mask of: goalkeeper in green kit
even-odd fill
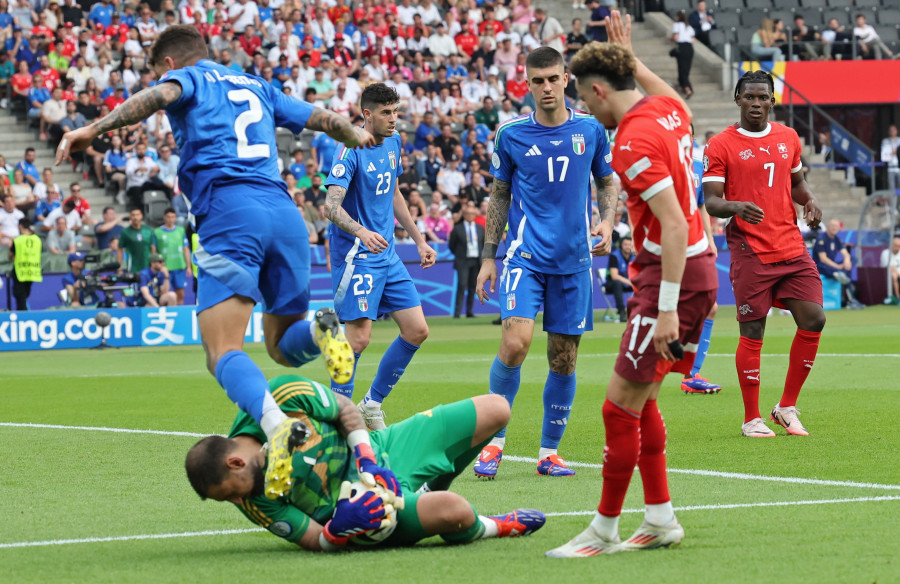
[[[269,381],[270,392],[283,411],[298,422],[294,423],[291,486],[286,495],[271,500],[264,491],[266,463],[265,434],[250,415],[239,413],[227,437],[207,436],[192,447],[185,462],[189,481],[201,498],[234,503],[247,518],[288,541],[310,550],[339,551],[351,544],[394,546],[408,545],[437,534],[450,543],[468,543],[482,538],[527,535],[542,527],[546,518],[538,510],[520,509],[501,516],[480,516],[462,496],[446,491],[453,479],[470,465],[490,439],[509,422],[510,408],[503,396],[483,395],[427,410],[382,430],[369,433],[357,407],[347,398],[314,381],[295,375],[284,375]],[[352,488],[349,481],[361,481]]]

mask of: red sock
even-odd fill
[[[645,504],[650,505],[662,504],[670,501],[666,471],[666,430],[663,418],[657,406],[657,400],[648,400],[643,409],[640,422],[640,433],[641,445],[638,463],[643,485]]]
[[[607,399],[602,408],[605,430],[606,442],[604,450],[602,475],[603,479],[601,500],[598,509],[600,514],[609,517],[620,516],[623,504],[634,469],[638,461],[640,446],[640,414],[617,405]]]
[[[736,354],[736,365],[745,411],[745,417],[744,424],[760,416],[759,411],[759,401],[760,369],[762,340],[757,340],[746,337],[740,336]]]
[[[821,332],[814,332],[798,329],[791,346],[789,366],[787,373],[784,392],[778,406],[784,407],[795,406],[800,392],[813,366],[818,349]]]

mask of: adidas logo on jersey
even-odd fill
[[[366,170],[367,172],[371,172],[376,170],[374,163],[370,162]]]
[[[537,156],[542,154],[541,150],[535,145],[532,145],[532,146],[527,152],[525,156],[527,157],[532,156]]]

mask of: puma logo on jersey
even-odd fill
[[[369,164],[366,170],[368,172],[372,172],[377,170],[374,164],[375,163],[369,162]]]
[[[770,150],[770,146],[766,147],[759,147],[759,150],[766,153],[767,155],[771,155]]]
[[[628,151],[633,152],[633,151],[631,147],[631,142],[630,140],[627,144],[621,145],[619,147],[620,151]]]
[[[532,145],[532,146],[527,152],[525,156],[528,157],[533,156],[537,156],[542,154],[541,150],[536,146],[538,145]]]
[[[631,355],[630,351],[625,353],[625,357],[629,359],[633,364],[635,369],[637,369],[639,360],[643,358],[643,355],[641,355],[636,358]]]

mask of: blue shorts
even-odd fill
[[[544,309],[543,330],[547,332],[570,335],[580,335],[593,329],[592,283],[591,270],[565,275],[544,274],[519,266],[505,266],[498,285],[501,308],[501,318],[516,317],[534,319],[543,303]]]
[[[186,287],[186,269],[176,269],[169,272],[170,289],[174,291],[175,290],[180,290]]]
[[[247,189],[230,185],[214,189],[209,204],[209,213],[198,219],[199,245],[194,255],[198,270],[198,313],[237,294],[263,303],[262,312],[283,315],[302,314],[307,311],[309,302],[310,256],[308,233],[304,222],[297,208],[285,194],[274,187],[270,190]]]
[[[332,281],[337,314],[342,321],[351,321],[363,318],[375,320],[381,315],[421,305],[417,291],[408,272],[396,253],[392,263],[387,266],[372,266],[350,262],[332,266]]]

